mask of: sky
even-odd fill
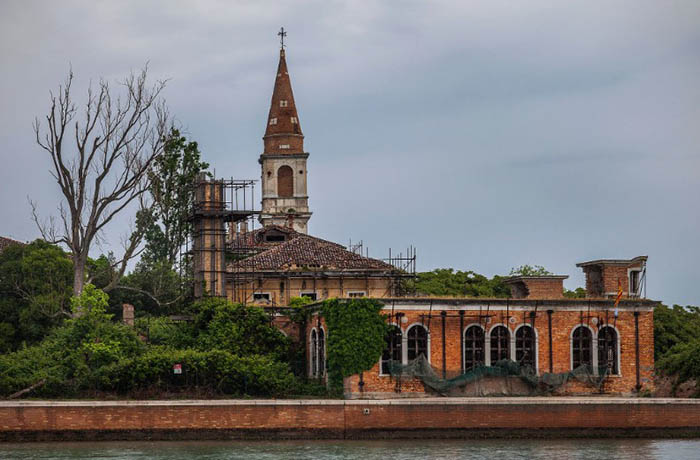
[[[258,162],[279,53],[278,29],[287,29],[287,60],[309,158],[310,234],[342,243],[362,240],[373,258],[414,245],[417,249],[419,271],[448,267],[491,275],[509,273],[512,267],[533,263],[569,277],[564,285],[571,289],[584,285],[583,273],[574,264],[587,260],[648,255],[647,296],[669,304],[700,305],[700,67],[700,1],[542,1],[333,1],[44,1],[1,0],[0,13],[0,235],[27,241],[39,237],[27,199],[37,202],[42,216],[55,215],[61,194],[49,172],[50,158],[35,144],[31,121],[48,113],[50,89],[55,91],[72,66],[76,101],[84,104],[87,85],[103,78],[113,83],[148,64],[150,78],[169,79],[164,95],[175,119],[190,140],[195,140],[217,176],[260,179]],[[126,231],[131,216],[123,216],[107,230],[105,251]]]

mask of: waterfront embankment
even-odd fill
[[[180,439],[362,439],[385,438],[586,437],[700,437],[700,400],[687,399],[581,397],[501,398],[433,398],[378,400],[196,400],[160,401],[0,401],[0,441]]]

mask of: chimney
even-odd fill
[[[130,304],[123,304],[123,312],[122,319],[123,323],[129,326],[134,326],[134,306]]]

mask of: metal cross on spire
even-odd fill
[[[285,45],[284,44],[284,39],[287,35],[287,33],[282,26],[281,28],[277,35],[280,36],[281,49],[284,49]]]

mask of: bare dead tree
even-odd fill
[[[51,173],[58,183],[63,199],[58,208],[58,219],[52,216],[46,221],[40,221],[35,203],[32,203],[33,217],[44,239],[55,244],[64,243],[71,252],[74,265],[73,295],[80,295],[85,284],[88,255],[93,244],[100,240],[103,231],[116,215],[139,204],[145,208],[144,194],[148,189],[148,171],[157,157],[162,153],[171,118],[161,94],[165,86],[165,81],[147,84],[147,66],[137,74],[133,73],[120,83],[124,92],[115,93],[106,81],[100,80],[97,91],[89,85],[83,119],[78,120],[78,110],[72,98],[71,87],[74,77],[71,69],[64,84],[59,87],[58,97],[51,92],[49,112],[44,130],[37,117],[33,125],[37,142],[50,156],[52,163]],[[122,258],[117,262],[114,277],[108,288],[114,287],[126,269],[128,261],[138,254],[138,249],[143,239],[143,230],[137,224],[130,236],[124,239]]]

